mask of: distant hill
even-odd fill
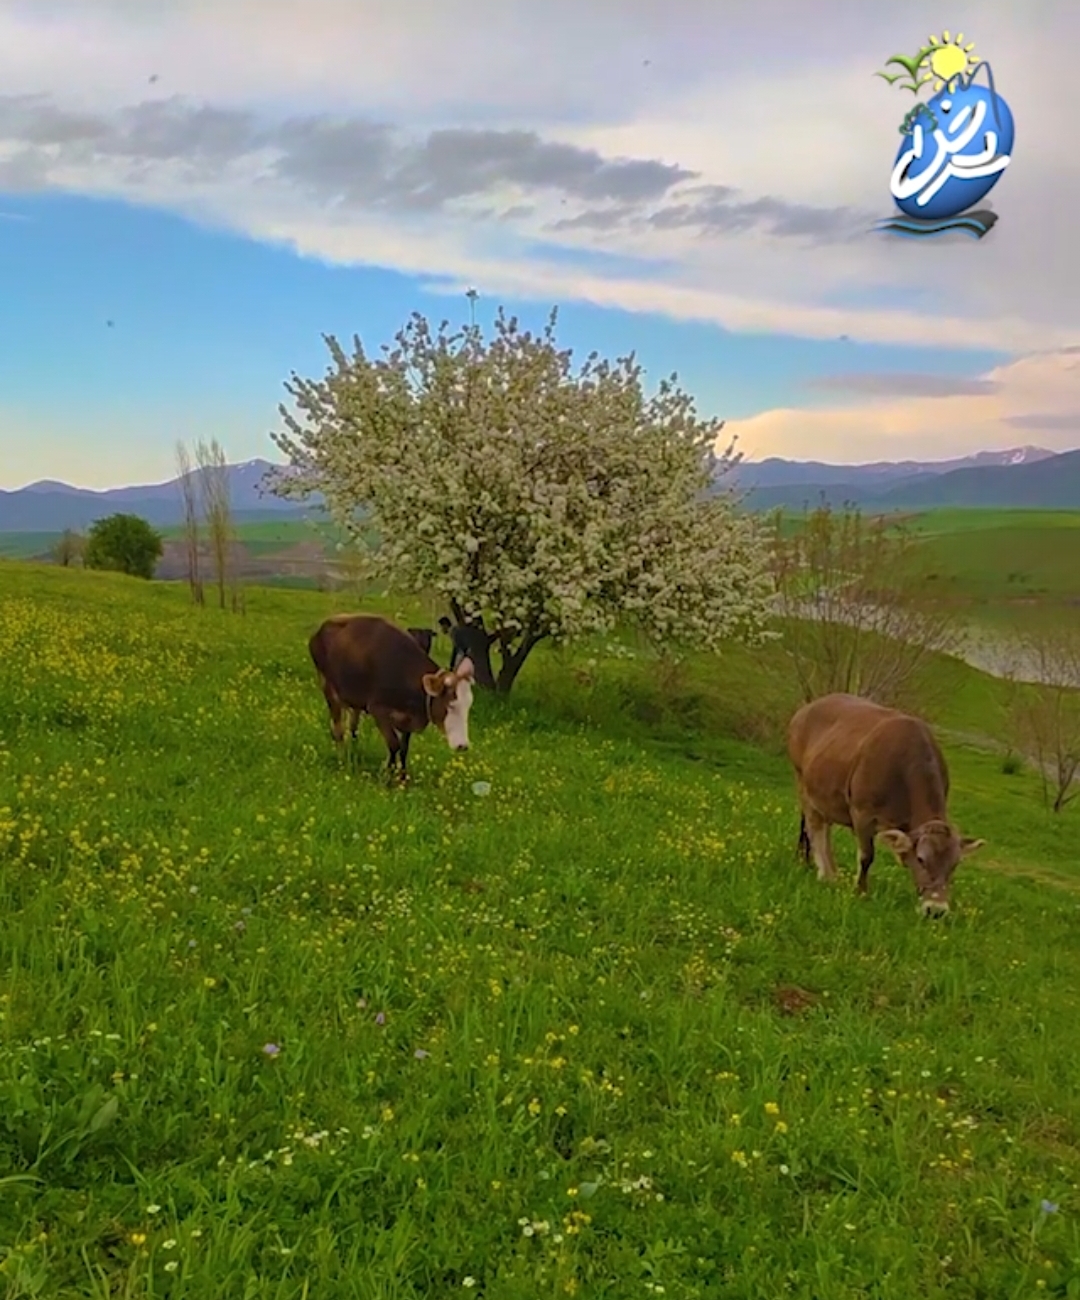
[[[133,486],[98,491],[76,488],[58,481],[43,480],[13,491],[0,491],[0,532],[58,532],[68,528],[83,532],[97,519],[119,511],[141,516],[157,527],[168,527],[182,523],[182,502],[178,478],[163,483]],[[238,523],[274,519],[301,518],[318,506],[284,501],[267,493],[261,482],[273,463],[260,458],[228,467],[233,514]]]
[[[897,462],[876,462],[858,465],[839,465],[812,461],[802,462],[769,457],[759,462],[743,462],[732,472],[732,478],[743,488],[775,488],[840,485],[857,485],[883,488],[900,480],[922,475],[939,475],[959,469],[1034,463],[1052,457],[1056,454],[1044,448],[1025,446],[1001,451],[984,451],[966,457],[934,462],[901,461]]]
[[[1011,465],[994,465],[957,469],[943,475],[921,476],[895,484],[880,499],[887,508],[934,508],[952,506],[1006,508],[1080,509],[1080,448],[1034,462]]]
[[[848,502],[866,511],[881,512],[963,507],[990,508],[1080,509],[1080,449],[1058,454],[1027,448],[1005,453],[987,453],[961,461],[932,464],[907,463],[902,466],[816,466],[802,478],[803,463],[774,461],[737,467],[735,479],[749,509],[759,511],[780,507],[797,510],[818,505],[823,499],[836,508]]]

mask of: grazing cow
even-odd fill
[[[425,653],[430,654],[431,645],[435,634],[433,629],[409,627],[406,631],[417,643]],[[351,708],[346,710],[349,715],[351,736],[355,740],[357,736],[360,718],[360,711]]]
[[[405,779],[410,736],[432,724],[442,731],[452,749],[462,751],[468,749],[468,716],[472,701],[473,664],[466,658],[452,671],[441,670],[411,635],[387,620],[374,616],[345,614],[326,619],[309,640],[309,648],[330,713],[332,735],[339,744],[343,739],[342,713],[349,709],[353,715],[353,735],[361,713],[370,714],[388,746],[390,771],[400,760],[401,778]]]
[[[876,834],[911,872],[924,915],[947,912],[950,881],[958,863],[986,842],[960,835],[947,818],[949,779],[946,761],[928,725],[923,720],[850,694],[834,693],[798,708],[788,727],[787,750],[796,774],[801,811],[799,850],[804,862],[816,864],[819,879],[837,879],[831,843],[832,825],[851,827],[858,842],[859,870],[857,891],[865,896]]]

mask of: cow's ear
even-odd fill
[[[962,836],[960,840],[961,854],[962,858],[967,856],[984,846],[986,842],[984,839]]]
[[[897,829],[883,830],[879,835],[879,840],[895,853],[897,857],[903,860],[904,856],[910,852],[913,846],[913,840],[904,832]]]
[[[472,659],[466,656],[458,664],[455,671],[458,680],[473,681],[475,676],[475,671]]]
[[[422,678],[422,684],[425,691],[430,697],[437,697],[444,691],[444,679],[442,673],[434,673],[432,674],[425,674]]]

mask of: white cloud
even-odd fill
[[[717,210],[723,225],[706,234],[675,225],[551,230],[553,222],[597,209],[563,169],[546,188],[500,178],[498,149],[486,162],[486,187],[427,213],[358,200],[337,206],[315,188],[267,171],[274,151],[205,159],[197,174],[185,165],[181,135],[171,157],[74,150],[35,136],[33,115],[0,146],[0,176],[27,187],[43,184],[169,206],[340,262],[372,262],[474,284],[487,295],[517,293],[547,301],[577,299],[748,329],[881,342],[1024,350],[1059,347],[1075,339],[1080,262],[1072,246],[1080,194],[1080,156],[1069,136],[1080,116],[1080,83],[1067,68],[1080,26],[1075,6],[1046,0],[1030,27],[1012,3],[962,1],[950,17],[973,36],[1017,117],[1018,155],[992,196],[1002,219],[988,238],[907,241],[861,233],[864,220],[889,211],[886,176],[907,98],[871,75],[895,51],[913,49],[940,20],[939,8],[923,2],[892,12],[843,0],[798,7],[785,0],[743,0],[719,9],[705,0],[640,0],[591,6],[555,0],[538,9],[515,0],[410,0],[396,7],[342,0],[174,0],[149,6],[129,0],[0,0],[0,83],[7,95],[45,94],[56,110],[114,118],[123,108],[180,95],[186,103],[247,114],[262,127],[297,114],[327,114],[402,127],[419,146],[433,128],[516,129],[616,158],[651,160],[701,173],[694,184],[735,189]],[[660,260],[666,269],[610,275],[543,258],[536,240]],[[770,232],[775,224],[832,230],[831,243]],[[532,209],[500,222],[492,215],[512,207]]]
[[[860,463],[882,459],[942,459],[982,450],[1008,449],[1027,442],[1060,451],[1080,448],[1080,348],[1028,356],[987,373],[984,393],[958,392],[953,395],[898,397],[889,394],[885,375],[880,377],[882,398],[813,410],[771,410],[747,420],[729,422],[724,433],[738,435],[740,449],[752,461],[773,455],[838,463]],[[851,392],[871,390],[870,376],[852,376]]]

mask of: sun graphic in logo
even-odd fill
[[[931,48],[923,60],[923,67],[928,65],[929,70],[923,78],[923,82],[935,79],[933,88],[935,92],[942,90],[958,75],[969,71],[978,62],[972,54],[974,43],[969,41],[965,46],[963,34],[959,32],[954,39],[946,29],[940,38],[931,34],[927,41]]]

